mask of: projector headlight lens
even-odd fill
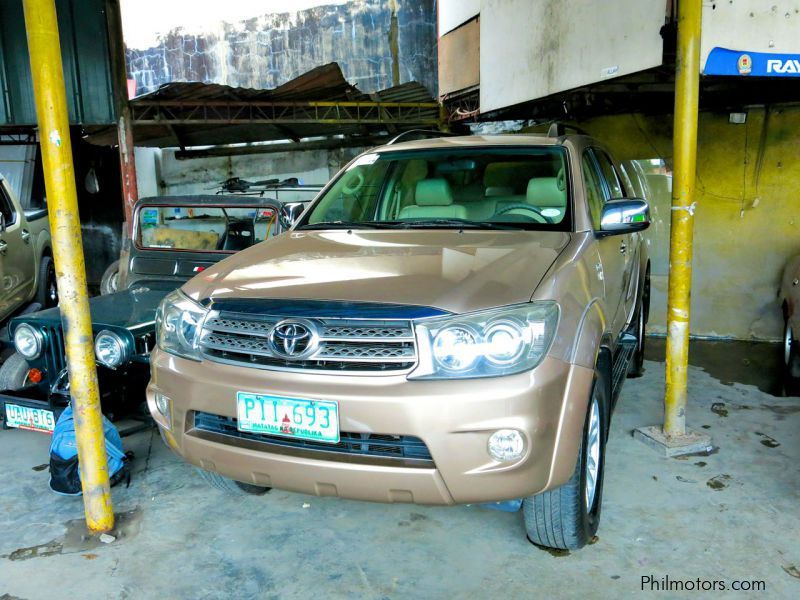
[[[199,361],[201,357],[197,346],[200,330],[207,310],[177,290],[164,297],[156,314],[156,327],[158,344],[161,349],[175,355]]]
[[[126,342],[120,336],[113,332],[106,330],[102,330],[97,336],[95,342],[95,353],[97,361],[104,366],[111,368],[116,368],[125,363],[129,357],[129,353]]]
[[[42,334],[31,326],[23,323],[16,328],[14,335],[14,344],[17,351],[26,359],[36,359],[41,353],[43,348],[44,342]]]
[[[412,379],[417,378],[435,379],[488,377],[514,374],[535,368],[544,358],[555,336],[560,314],[559,306],[553,301],[538,301],[521,305],[509,306],[486,311],[418,320],[415,324],[420,359],[417,369],[408,376]]]
[[[440,367],[448,371],[462,371],[471,368],[479,357],[477,350],[477,335],[468,328],[461,326],[452,326],[441,330],[435,337],[433,343],[433,355],[436,362]]]

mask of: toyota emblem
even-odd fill
[[[287,359],[301,359],[306,358],[315,352],[318,346],[319,338],[316,326],[312,322],[305,320],[286,319],[277,323],[271,330],[268,337],[268,345],[271,352],[279,357]]]

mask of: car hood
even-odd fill
[[[154,290],[144,287],[140,287],[133,290],[126,290],[107,295],[89,298],[89,303],[93,327],[95,331],[105,327],[112,328],[123,328],[133,331],[154,327],[155,312],[160,302],[168,292],[159,290]],[[22,322],[44,325],[58,325],[62,322],[58,307],[18,316],[12,320],[13,327]]]
[[[306,299],[375,302],[434,307],[456,313],[529,301],[538,284],[570,239],[569,233],[536,231],[409,230],[399,231],[361,231],[327,230],[290,232],[236,254],[207,269],[184,285],[183,291],[199,303],[228,298]]]

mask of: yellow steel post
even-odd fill
[[[92,533],[106,532],[113,529],[114,521],[97,379],[75,180],[56,11],[54,0],[24,0],[24,11],[42,155],[61,312],[65,330],[66,349],[87,526]]]
[[[678,4],[678,21],[673,155],[674,169],[671,218],[666,355],[666,376],[664,432],[669,438],[686,435],[685,410],[687,399],[687,381],[692,263],[692,257],[697,141],[700,47],[702,0],[681,0]]]

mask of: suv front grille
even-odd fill
[[[204,357],[213,361],[267,369],[374,373],[407,371],[416,364],[417,358],[414,334],[410,320],[315,318],[305,320],[313,323],[319,333],[318,346],[310,356],[298,359],[281,357],[271,350],[269,340],[272,329],[283,317],[230,312],[212,311],[204,323],[199,346]]]
[[[256,433],[244,432],[237,430],[237,419],[203,412],[194,412],[194,429],[256,442],[267,445],[307,450],[403,460],[424,461],[424,466],[432,466],[432,457],[425,443],[419,438],[413,436],[340,432],[340,442],[334,444]]]

